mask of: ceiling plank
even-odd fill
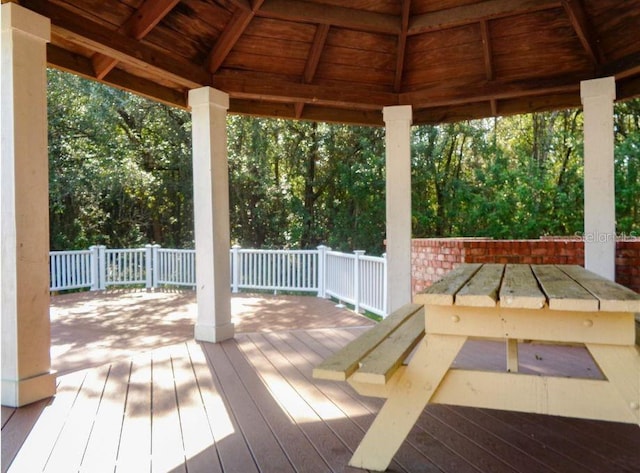
[[[319,24],[318,23],[358,30],[396,35],[400,34],[401,30],[400,19],[394,16],[337,6],[292,0],[266,0],[258,13],[262,17],[291,21]]]
[[[562,3],[572,25],[583,47],[589,56],[593,64],[597,66],[604,61],[602,50],[599,45],[598,39],[594,29],[588,17],[580,0],[562,0]]]
[[[23,6],[51,19],[52,33],[65,40],[113,58],[137,68],[143,69],[156,74],[187,88],[195,88],[210,84],[211,76],[202,68],[192,63],[165,54],[136,40],[105,27],[86,18],[82,18],[65,9],[43,0],[22,0]]]
[[[311,83],[315,75],[328,35],[330,27],[329,25],[319,24],[316,30],[311,48],[305,66],[303,77],[303,83]],[[296,118],[301,118],[304,107],[304,102],[299,102],[295,104]]]
[[[207,68],[212,73],[217,72],[226,58],[248,26],[263,2],[263,0],[256,0],[251,9],[238,8],[235,12],[211,51],[207,60]]]
[[[152,81],[129,74],[121,70],[115,70],[99,81],[114,87],[134,93],[165,104],[182,108],[187,108],[187,100],[185,92],[162,86]],[[94,76],[91,60],[83,56],[71,53],[52,44],[47,44],[47,61],[50,66],[72,73],[91,80],[99,80]]]
[[[498,18],[520,14],[556,8],[560,6],[560,0],[488,0],[479,3],[432,12],[413,17],[409,27],[409,35],[421,34],[430,31],[448,28]]]
[[[260,101],[285,102],[297,102],[346,108],[352,107],[361,110],[379,110],[385,106],[398,104],[398,95],[394,93],[374,91],[364,87],[306,84],[288,81],[261,78],[259,74],[248,74],[237,71],[221,71],[213,77],[213,86],[229,94],[231,98],[236,98]]]
[[[407,41],[409,21],[411,0],[402,0],[402,16],[401,31],[398,38],[397,56],[394,83],[394,89],[396,93],[401,91],[404,67],[406,45]]]

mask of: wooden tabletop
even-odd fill
[[[611,312],[640,312],[640,295],[625,287],[601,277],[577,265],[479,264],[462,264],[416,297],[416,302],[428,305],[451,305],[473,307],[503,307],[523,309],[540,309],[547,307],[552,310],[566,310],[592,312],[600,311]]]

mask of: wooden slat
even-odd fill
[[[442,279],[436,282],[425,291],[416,295],[413,300],[417,303],[428,305],[453,305],[455,295],[471,278],[480,268],[482,264],[464,264],[459,266],[450,272]]]
[[[553,265],[532,265],[532,269],[548,300],[549,309],[555,310],[596,311],[599,309],[599,301],[586,290],[557,267]]]
[[[358,369],[360,361],[372,351],[386,338],[399,327],[402,323],[422,308],[422,306],[415,304],[407,304],[399,309],[354,341],[327,359],[313,370],[313,376],[316,378],[344,381]]]
[[[16,410],[17,409],[5,406],[1,406],[1,419],[2,427],[3,427],[13,414]]]
[[[499,293],[500,306],[505,307],[515,308],[538,309],[544,307],[546,299],[539,287],[529,265],[510,265],[506,266],[502,284]]]
[[[498,292],[501,282],[504,269],[504,265],[498,264],[485,264],[458,292],[455,296],[455,304],[459,306],[484,307],[495,307],[498,299]]]
[[[361,361],[361,365],[357,372],[353,375],[353,380],[357,382],[379,384],[384,384],[388,381],[395,371],[404,361],[424,335],[425,331],[425,325],[424,308],[413,314],[407,321],[380,344],[378,345],[376,349]]]
[[[602,277],[577,265],[558,266],[566,274],[576,281],[593,295],[600,300],[599,307],[600,311],[620,312],[640,312],[640,295],[627,288]]]

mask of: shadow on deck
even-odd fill
[[[234,320],[238,334],[235,339],[219,344],[197,343],[192,340],[194,293],[112,292],[52,300],[53,363],[60,372],[57,397],[16,410],[2,408],[2,471],[23,472],[119,471],[198,472],[325,472],[358,471],[345,466],[381,405],[381,400],[358,396],[346,383],[312,380],[311,372],[314,365],[364,331],[370,321],[317,298],[242,296],[233,299]],[[639,426],[430,404],[392,462],[390,472],[606,473],[640,471],[640,433]],[[527,346],[522,356],[535,372],[563,368],[587,377],[594,371],[579,349],[568,347],[565,353],[551,353],[543,346]],[[493,346],[472,343],[458,361],[462,364],[500,365],[503,351]]]

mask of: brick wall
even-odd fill
[[[536,264],[575,264],[584,265],[584,243],[579,239],[553,237],[536,240],[501,240],[466,238],[436,239],[413,239],[412,244],[412,276],[413,294],[422,291],[460,263],[513,263]],[[640,293],[640,239],[618,241],[616,251],[616,281]]]

